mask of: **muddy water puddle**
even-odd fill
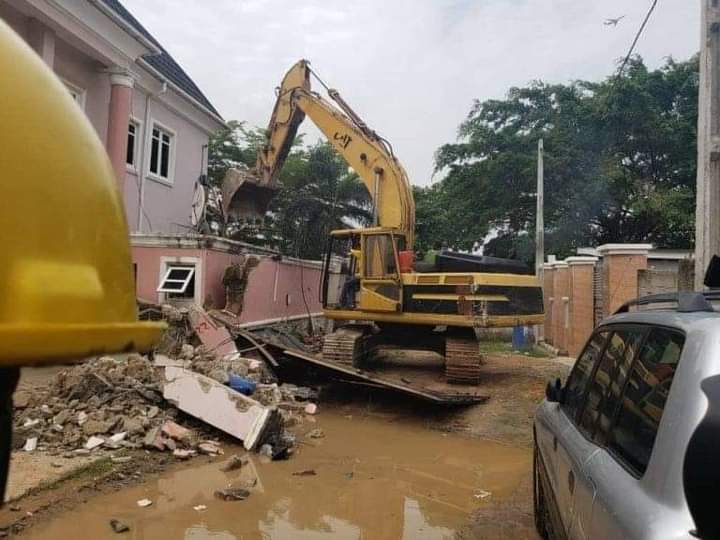
[[[286,462],[265,462],[254,454],[241,470],[225,473],[219,467],[233,452],[244,453],[241,448],[224,447],[227,455],[213,463],[187,466],[130,488],[89,499],[87,503],[28,530],[22,537],[37,539],[63,538],[202,539],[232,540],[247,539],[434,539],[449,538],[468,521],[470,514],[484,504],[496,503],[513,495],[530,471],[531,454],[528,450],[431,431],[413,423],[389,421],[385,418],[363,415],[343,416],[340,412],[325,411],[314,424],[305,424],[298,434],[303,443],[297,446],[299,452]],[[250,497],[241,501],[222,501],[213,496],[215,491],[229,486],[244,487],[253,485]],[[111,530],[109,522],[113,517],[129,525],[131,530],[120,536]],[[315,440],[301,435],[319,427],[326,436]],[[140,509],[135,502],[146,497],[154,504]]]

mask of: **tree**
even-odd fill
[[[648,71],[640,58],[634,58],[621,78],[611,77],[599,83],[579,81],[569,84],[548,84],[537,81],[524,88],[511,88],[505,100],[476,101],[459,130],[458,142],[441,146],[436,155],[436,170],[446,173],[437,185],[419,190],[418,214],[434,225],[418,229],[419,245],[433,240],[438,231],[456,248],[469,249],[492,232],[496,236],[485,244],[485,254],[520,257],[531,263],[534,251],[535,187],[537,138],[545,139],[545,214],[547,250],[562,256],[571,254],[579,246],[610,242],[647,241],[662,247],[688,247],[693,241],[696,121],[697,116],[698,58],[679,63],[669,59],[659,70]]]

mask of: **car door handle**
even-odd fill
[[[574,473],[571,469],[568,473],[568,484],[569,494],[573,494],[574,491],[575,479]]]

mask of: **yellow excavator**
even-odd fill
[[[308,61],[302,59],[289,70],[282,81],[267,132],[267,143],[259,150],[253,186],[259,190],[273,190],[300,124],[307,115],[361,179],[371,195],[373,206],[373,227],[337,230],[331,233],[324,263],[321,296],[325,317],[345,323],[324,338],[323,357],[336,362],[358,366],[371,360],[378,346],[395,346],[434,350],[444,356],[448,383],[478,384],[482,361],[474,329],[481,327],[508,327],[543,323],[543,303],[541,289],[531,269],[518,261],[441,251],[433,264],[414,262],[415,209],[412,189],[405,171],[394,154],[391,146],[361,119],[334,89],[328,88],[311,69]],[[342,260],[343,287],[339,296],[330,269]],[[322,84],[334,104],[311,90],[311,74]]]

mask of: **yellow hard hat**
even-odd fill
[[[87,119],[62,84],[35,53],[4,22],[0,21],[0,119],[0,362],[0,366],[42,364],[64,359],[77,359],[96,354],[148,349],[159,339],[164,323],[138,322],[127,224],[112,168],[103,146]]]

